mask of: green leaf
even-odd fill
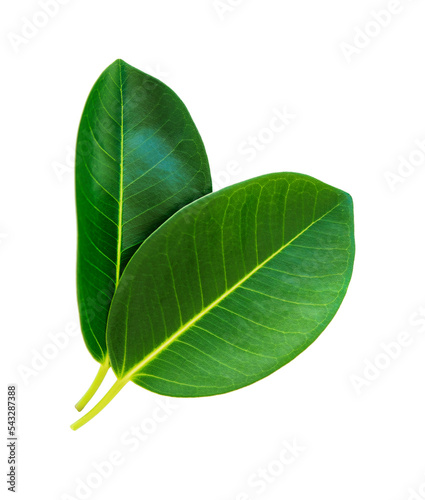
[[[78,234],[77,281],[78,300],[82,330],[87,347],[93,357],[107,368],[109,364],[106,343],[106,325],[110,304],[126,264],[145,239],[180,208],[211,191],[211,178],[205,149],[199,134],[185,106],[175,93],[160,81],[132,67],[121,60],[117,60],[103,72],[91,91],[84,109],[78,134],[76,162],[76,190]]]
[[[220,394],[246,386],[272,373],[296,357],[313,342],[333,318],[344,297],[352,274],[354,255],[353,210],[351,197],[346,193],[307,176],[288,172],[264,176],[235,185],[204,197],[181,210],[156,231],[138,250],[125,270],[112,303],[108,324],[107,343],[113,369],[118,380],[107,396],[72,428],[78,428],[100,411],[129,380],[147,389],[168,396],[193,397]]]

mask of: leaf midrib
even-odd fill
[[[304,229],[270,256],[258,265],[242,279],[224,293],[192,319],[184,325],[176,332],[142,360],[142,361],[138,363],[121,379],[126,382],[127,382],[138,372],[158,356],[163,351],[210,311],[213,309],[263,267],[309,229],[315,224],[324,218],[341,205],[344,202],[342,201],[310,224]],[[123,362],[123,367],[126,365]],[[127,349],[125,347],[125,354]]]
[[[117,289],[120,276],[121,256],[122,241],[123,219],[123,195],[124,191],[123,186],[123,174],[124,152],[124,108],[123,97],[122,76],[121,61],[119,61],[120,94],[121,108],[121,132],[120,155],[120,176],[119,199],[118,230],[117,253],[116,272],[115,289]]]

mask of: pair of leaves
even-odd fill
[[[272,373],[296,357],[316,339],[335,315],[345,295],[352,273],[354,257],[354,228],[352,199],[347,193],[302,174],[276,173],[246,181],[205,196],[187,205],[170,217],[139,246],[125,268],[112,295],[106,325],[106,348],[117,382],[100,402],[71,428],[76,429],[94,417],[130,381],[159,394],[181,397],[207,396],[228,392],[248,385]]]
[[[103,365],[98,382],[100,383],[109,365],[106,341],[106,327],[110,304],[125,266],[142,242],[165,221],[180,208],[211,191],[212,185],[207,156],[200,136],[185,106],[175,93],[160,81],[130,66],[118,59],[102,73],[91,91],[84,109],[78,133],[76,160],[76,192],[78,235],[77,266],[77,289],[82,331],[87,348],[94,358]],[[78,409],[82,409],[93,393],[89,393],[80,403]]]

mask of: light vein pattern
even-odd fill
[[[228,392],[248,385],[270,374],[296,357],[316,339],[332,319],[344,298],[352,273],[354,257],[354,226],[352,200],[348,194],[305,175],[280,172],[247,181],[206,196],[178,212],[144,242],[125,270],[112,303],[107,334],[107,343],[113,369],[121,384],[131,381],[154,392],[170,396],[187,397],[206,396]],[[126,315],[127,308],[133,312]]]
[[[111,301],[125,266],[143,241],[176,211],[200,197],[211,192],[211,180],[206,152],[199,134],[185,106],[175,93],[161,82],[118,59],[103,72],[90,93],[82,117],[78,135],[76,161],[76,192],[78,231],[77,276],[78,299],[83,336],[90,352],[101,364],[107,360],[106,325]]]

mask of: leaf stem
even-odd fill
[[[86,414],[81,418],[72,424],[71,427],[72,430],[77,430],[88,422],[93,418],[110,403],[115,396],[120,392],[123,387],[127,384],[128,380],[127,378],[123,378],[116,381],[114,384],[104,397]]]
[[[79,411],[83,410],[84,408],[92,398],[99,388],[105,377],[110,367],[110,360],[107,354],[105,361],[101,365],[97,374],[94,380],[88,390],[78,402],[74,407]]]

